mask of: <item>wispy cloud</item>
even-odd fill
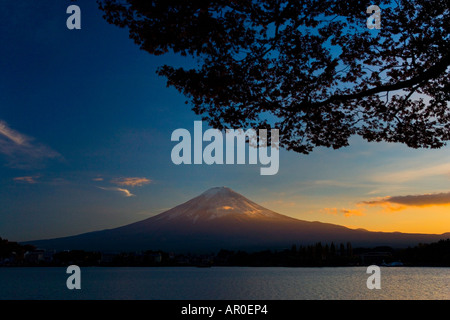
[[[133,187],[142,186],[151,183],[151,180],[148,179],[144,177],[126,177],[124,178],[118,178],[111,180],[111,183],[121,186]]]
[[[116,192],[126,197],[132,197],[136,196],[127,189],[130,187],[139,187],[151,183],[151,180],[144,177],[123,177],[119,178],[116,178],[109,181],[111,183],[121,187],[97,187],[103,190],[112,191]],[[98,182],[104,181],[104,178],[98,176],[91,180]]]
[[[363,216],[366,214],[362,211],[364,210],[356,209],[341,209],[340,212],[345,216],[343,217],[359,216]]]
[[[39,177],[40,176],[25,176],[23,177],[17,177],[13,178],[14,181],[24,183],[32,184],[36,184]]]
[[[343,215],[345,217],[359,216],[363,216],[365,215],[364,208],[360,206],[362,205],[356,205],[359,207],[356,209],[350,209],[342,208],[344,209],[332,208],[326,208],[322,209],[322,212],[327,213],[325,214],[333,215],[337,216],[339,214]]]
[[[372,206],[390,204],[395,204],[403,206],[411,206],[422,207],[436,205],[450,205],[450,192],[446,193],[422,194],[415,195],[395,196],[390,196],[373,200],[367,201],[363,201],[362,204]]]
[[[113,188],[97,187],[103,190],[110,191],[112,191],[117,192],[126,197],[133,197],[136,196],[129,191],[129,190],[121,188],[111,187]]]
[[[17,145],[28,145],[27,140],[29,139],[28,138],[18,132],[11,129],[4,121],[0,121],[0,134],[9,139],[14,143]]]
[[[56,158],[63,158],[60,154],[49,147],[35,141],[35,139],[19,132],[13,129],[4,121],[0,120],[0,154],[3,154],[6,158],[8,162],[7,164],[9,167],[25,169],[41,166],[43,161]]]

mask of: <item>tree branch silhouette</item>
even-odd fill
[[[357,134],[368,141],[399,142],[413,148],[441,148],[450,138],[450,55],[450,5],[448,1],[407,0],[379,0],[382,20],[380,30],[369,30],[365,24],[369,16],[365,11],[372,3],[367,0],[294,0],[97,0],[107,22],[129,30],[130,37],[143,50],[154,55],[161,55],[171,52],[196,59],[198,65],[191,69],[166,65],[160,67],[157,73],[167,78],[167,85],[172,86],[185,95],[194,112],[215,128],[280,128],[280,147],[306,154],[321,146],[338,149],[349,145],[349,139]]]

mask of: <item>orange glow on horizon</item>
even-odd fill
[[[277,212],[289,215],[300,220],[315,221],[340,225],[353,229],[357,229],[361,228],[369,231],[390,232],[415,233],[426,234],[439,234],[450,233],[450,205],[409,206],[390,204],[382,204],[378,206],[370,205],[363,206],[359,204],[347,209],[333,208],[310,209],[307,213],[303,210],[286,210],[279,208]]]

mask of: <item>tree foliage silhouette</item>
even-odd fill
[[[290,150],[306,154],[319,146],[338,148],[348,145],[350,136],[358,135],[369,141],[401,142],[412,148],[441,148],[450,138],[450,85],[449,2],[444,0],[378,0],[381,10],[381,30],[369,29],[366,25],[370,1],[277,0],[98,0],[100,9],[109,23],[128,29],[130,36],[140,48],[156,56],[172,52],[194,58],[198,65],[191,69],[164,65],[157,70],[159,74],[166,77],[168,85],[176,88],[186,96],[197,114],[215,128],[280,128],[280,145]]]

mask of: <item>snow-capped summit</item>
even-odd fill
[[[245,218],[254,219],[285,219],[286,217],[267,209],[255,203],[229,188],[225,187],[216,187],[208,190],[196,197],[159,215],[158,219],[166,220],[179,219],[192,221],[193,223],[221,218],[236,219],[241,219]]]

